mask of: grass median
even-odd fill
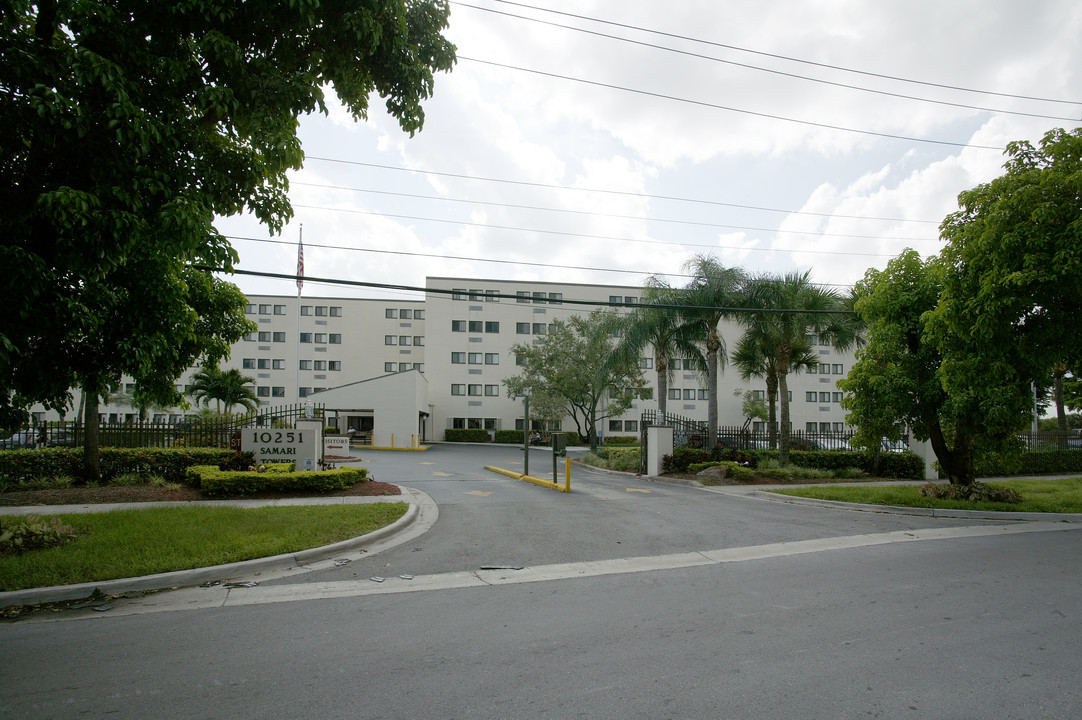
[[[1023,496],[1022,502],[1015,503],[948,500],[931,498],[919,494],[919,485],[870,486],[812,486],[788,488],[759,488],[765,491],[794,496],[826,500],[877,505],[943,509],[1013,512],[1059,513],[1082,513],[1082,478],[1062,479],[1022,479],[988,484],[1013,488]]]
[[[408,503],[395,502],[348,505],[245,508],[217,507],[163,507],[53,516],[75,529],[76,539],[59,546],[0,557],[0,591],[100,581],[217,565],[309,549],[363,535],[393,523],[407,512]],[[0,516],[3,525],[21,520],[18,516]]]

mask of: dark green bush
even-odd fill
[[[481,429],[446,429],[444,432],[446,442],[488,442],[489,438],[487,430]]]
[[[277,468],[265,472],[251,471],[223,471],[212,465],[188,467],[187,474],[189,484],[199,487],[205,497],[230,497],[266,493],[296,492],[315,493],[327,493],[347,489],[357,483],[367,480],[368,471],[364,468],[351,467],[322,471],[284,472]]]
[[[975,460],[975,472],[978,477],[993,477],[1015,475],[1033,475],[1082,472],[1082,450],[1074,449],[1064,450],[1044,450],[1022,451],[1010,453],[999,453],[989,452],[980,454]]]
[[[524,441],[524,434],[522,430],[497,430],[494,434],[494,442],[498,443],[517,444],[521,445]]]
[[[1016,490],[1012,488],[991,485],[979,482],[975,482],[967,485],[941,484],[927,483],[918,490],[921,495],[939,499],[980,501],[1010,503],[1020,503],[1023,499],[1022,495]]]
[[[231,455],[232,451],[216,448],[101,448],[99,455],[101,482],[107,484],[115,477],[132,473],[161,476],[166,482],[184,482],[186,468],[195,464],[218,464]],[[85,479],[86,475],[82,448],[47,447],[39,449],[27,449],[0,452],[0,482],[16,488],[28,485],[38,478],[65,476]]]
[[[801,467],[835,471],[845,468],[856,468],[868,475],[876,477],[919,480],[924,478],[924,466],[923,459],[912,453],[886,453],[792,450],[789,454],[790,464]],[[758,465],[759,460],[768,458],[778,460],[778,450],[755,450],[750,453],[754,459],[754,463]]]
[[[605,436],[603,444],[606,445],[635,445],[639,444],[639,440],[638,436]]]

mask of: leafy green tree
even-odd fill
[[[1003,176],[959,194],[959,210],[944,219],[940,235],[947,243],[941,254],[944,270],[939,304],[929,318],[928,330],[943,356],[940,376],[958,417],[980,422],[986,441],[998,445],[1010,442],[1014,433],[1032,420],[1032,385],[1047,385],[1058,366],[1077,366],[1082,340],[1082,128],[1067,132],[1058,128],[1047,133],[1037,148],[1027,142],[1010,142]]]
[[[940,298],[944,268],[937,258],[924,263],[916,251],[906,250],[881,270],[870,269],[856,287],[856,310],[867,326],[867,342],[847,378],[837,383],[846,394],[841,404],[849,413],[846,422],[859,428],[853,440],[859,445],[876,449],[882,437],[898,440],[902,426],[907,426],[914,437],[930,442],[944,472],[953,483],[963,484],[972,482],[974,474],[973,453],[975,436],[979,431],[979,419],[965,413],[965,406],[955,404],[944,388],[941,377],[942,355],[927,331],[927,323]]]
[[[637,358],[614,362],[612,358],[613,346],[610,333],[614,326],[614,313],[596,310],[586,316],[573,316],[566,321],[557,320],[552,323],[548,332],[537,344],[518,344],[512,347],[522,366],[522,373],[504,380],[509,395],[520,396],[529,392],[532,406],[562,408],[562,414],[571,418],[580,436],[586,438],[592,448],[597,448],[597,422],[622,414],[646,391]],[[614,397],[609,397],[610,388],[615,390]]]
[[[214,363],[246,330],[237,308],[242,297],[195,267],[230,271],[238,256],[212,224],[215,217],[250,212],[277,232],[291,216],[286,172],[300,167],[304,157],[297,136],[298,116],[326,108],[324,90],[330,86],[356,119],[366,116],[370,94],[379,93],[404,130],[413,133],[423,126],[421,102],[432,93],[434,72],[452,68],[455,48],[441,34],[448,21],[445,0],[374,0],[366,3],[301,0],[287,4],[214,0],[139,2],[84,0],[77,2],[8,2],[0,16],[0,126],[0,221],[6,229],[0,243],[0,292],[6,303],[0,322],[0,425],[10,427],[25,422],[27,406],[37,401],[57,410],[70,406],[70,387],[84,388],[88,422],[87,459],[96,474],[96,409],[102,393],[124,373],[133,376],[145,398],[168,403],[177,399],[174,377],[200,357]]]
[[[207,406],[213,400],[216,404],[216,409],[219,413],[223,404],[227,413],[231,413],[234,406],[240,405],[247,411],[253,411],[258,405],[258,399],[251,385],[255,382],[253,378],[243,375],[239,370],[232,368],[224,371],[213,365],[203,367],[193,375],[189,393],[193,398]]]
[[[819,360],[809,352],[809,335],[825,339],[838,349],[850,349],[858,340],[857,327],[847,313],[844,299],[835,292],[811,283],[809,272],[787,274],[783,276],[764,276],[750,280],[747,298],[747,306],[758,311],[743,314],[741,321],[749,333],[763,338],[773,346],[774,371],[777,377],[780,406],[779,461],[783,466],[788,463],[790,444],[790,417],[787,380],[789,374],[809,367]]]
[[[613,316],[614,332],[620,337],[609,361],[621,367],[637,364],[645,353],[652,352],[658,392],[657,402],[659,418],[662,423],[667,411],[668,383],[673,374],[672,360],[679,358],[689,358],[697,367],[704,367],[706,361],[698,341],[700,328],[687,322],[678,307],[682,301],[680,292],[670,287],[661,278],[651,277],[646,282],[639,304],[631,314],[626,316]]]
[[[725,319],[734,315],[730,309],[739,305],[747,279],[743,270],[739,268],[726,268],[714,257],[698,254],[684,266],[693,273],[693,278],[681,295],[683,303],[688,306],[683,312],[688,322],[697,328],[705,350],[705,365],[708,393],[708,432],[710,438],[716,438],[718,426],[718,373],[726,365],[727,349],[718,325]]]

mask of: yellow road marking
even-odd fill
[[[434,471],[432,474],[435,476],[445,477],[449,477],[453,475],[452,474],[439,471]]]
[[[632,492],[647,493],[647,494],[652,493],[652,490],[646,489],[630,488],[626,488],[627,493],[628,492]]]
[[[469,494],[471,495],[487,497],[493,494],[493,492],[489,491],[488,492],[484,491],[475,490],[473,491],[467,491],[462,494]]]

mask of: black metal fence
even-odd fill
[[[756,431],[747,426],[719,426],[716,438],[711,442],[707,422],[666,413],[663,423],[657,411],[645,411],[642,416],[641,428],[643,445],[645,445],[646,428],[651,425],[671,425],[674,430],[674,447],[686,447],[712,449],[717,446],[739,450],[765,449],[776,447],[777,438],[772,439],[767,431]],[[812,450],[855,450],[851,443],[853,432],[816,432],[795,430],[790,432],[790,448]]]
[[[245,427],[293,427],[295,420],[310,411],[316,416],[322,416],[324,405],[307,406],[303,404],[264,408],[254,413],[232,416],[200,415],[187,416],[174,423],[143,421],[100,423],[98,427],[100,447],[229,447],[230,436]],[[59,421],[48,423],[23,430],[6,439],[0,439],[0,449],[47,446],[81,447],[85,440],[85,427],[81,421]]]

